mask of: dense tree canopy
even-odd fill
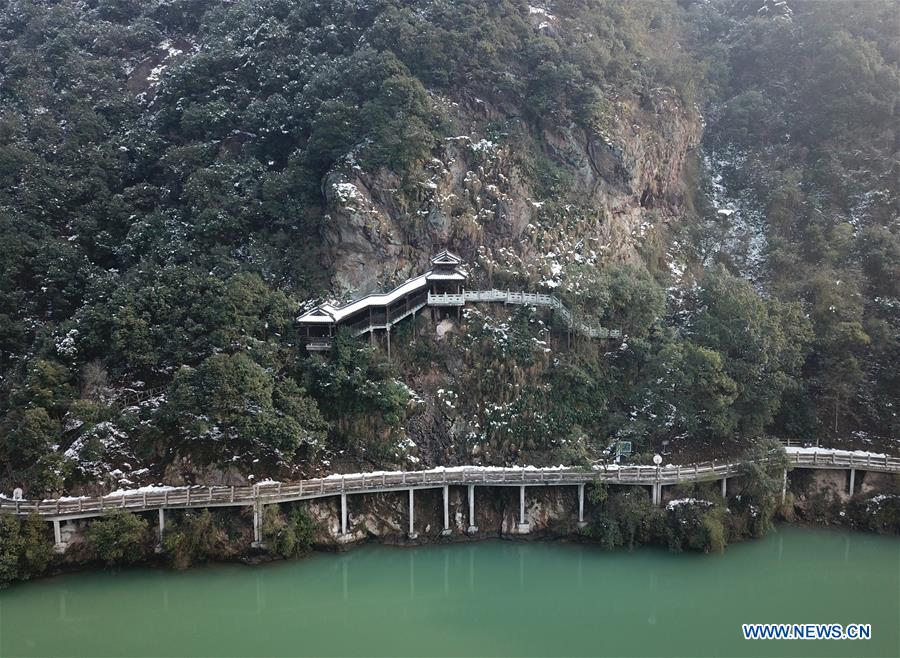
[[[808,438],[824,434],[897,435],[900,380],[900,251],[895,157],[900,54],[895,3],[877,0],[839,3],[746,1],[678,2],[579,0],[538,7],[519,0],[233,0],[0,0],[0,484],[50,492],[75,487],[126,486],[141,478],[163,478],[177,464],[288,476],[333,463],[386,464],[402,458],[411,433],[436,437],[431,459],[474,457],[488,461],[586,459],[618,436],[648,449],[669,441],[726,442],[773,434]],[[581,317],[626,330],[623,345],[568,343],[559,325],[527,313],[500,321],[489,314],[468,316],[469,340],[398,339],[394,362],[342,335],[328,358],[307,357],[292,322],[304,300],[330,292],[321,254],[328,224],[326,180],[347,172],[381,172],[402,190],[424,188],[424,172],[451,136],[468,129],[451,108],[490,106],[478,130],[503,133],[512,121],[534,137],[559,128],[605,144],[623,106],[660,116],[672,110],[652,99],[663,88],[687,108],[697,103],[706,118],[704,159],[721,164],[721,188],[759,210],[761,251],[749,283],[741,255],[724,243],[730,217],[690,188],[678,200],[692,275],[676,284],[662,267],[666,252],[601,269],[585,263],[581,289],[558,289]],[[541,152],[514,154],[541,199],[562,195],[573,172],[567,154],[545,143]],[[456,383],[455,393],[434,383],[445,375]],[[551,11],[575,29],[562,30],[548,16]],[[423,401],[410,385],[431,391]]]

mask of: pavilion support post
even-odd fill
[[[855,468],[850,468],[849,492],[850,496],[854,496],[855,482]]]
[[[409,530],[408,535],[409,539],[415,540],[418,536],[414,529],[414,489],[410,488],[408,493],[409,499]]]
[[[525,485],[520,485],[519,491],[520,505],[519,523],[517,529],[518,534],[528,534],[530,531],[530,526],[526,518],[525,501]]]
[[[61,521],[57,519],[52,520],[54,531],[54,537],[55,541],[54,546],[54,552],[61,554],[65,552],[68,544],[62,540]]]
[[[449,523],[449,485],[443,485],[443,523],[442,536],[448,536],[452,533]]]
[[[586,527],[587,524],[584,520],[584,498],[585,484],[578,484],[578,518],[577,527],[580,529]]]
[[[475,522],[475,485],[471,484],[468,487],[469,520],[469,525],[467,529],[467,534],[474,534],[478,532],[478,528]]]

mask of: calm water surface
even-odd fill
[[[337,555],[317,555],[310,559],[255,567],[219,566],[178,573],[145,569],[71,575],[28,583],[0,592],[0,656],[495,656],[900,656],[900,539],[839,532],[784,528],[766,539],[730,547],[723,556],[675,555],[655,549],[610,553],[581,545],[495,542],[404,549],[372,546]],[[872,641],[744,641],[739,634],[741,622],[859,622],[873,624]]]

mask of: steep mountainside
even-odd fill
[[[898,246],[896,164],[897,8],[888,2],[848,2],[834,15],[814,3],[761,0],[656,1],[578,0],[531,5],[520,0],[0,0],[0,492],[22,483],[30,493],[93,490],[154,482],[233,482],[336,470],[451,463],[585,463],[605,458],[612,442],[629,439],[643,456],[659,449],[672,459],[738,450],[766,433],[792,438],[890,442],[897,431]],[[557,293],[579,316],[625,330],[623,342],[575,339],[539,310],[480,307],[435,323],[399,326],[390,361],[382,346],[340,336],[330,354],[310,356],[301,347],[294,319],[303,306],[323,298],[351,299],[417,274],[444,247],[462,255],[479,285]]]

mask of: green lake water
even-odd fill
[[[177,572],[143,569],[75,574],[25,583],[0,592],[0,656],[782,656],[900,656],[900,539],[846,532],[783,528],[763,540],[732,546],[722,555],[673,554],[657,549],[609,553],[592,546],[575,544],[493,542],[402,548],[366,546],[341,554],[320,554],[308,559],[257,566],[227,565]],[[874,637],[868,641],[743,641],[740,626],[744,622],[871,623]]]

